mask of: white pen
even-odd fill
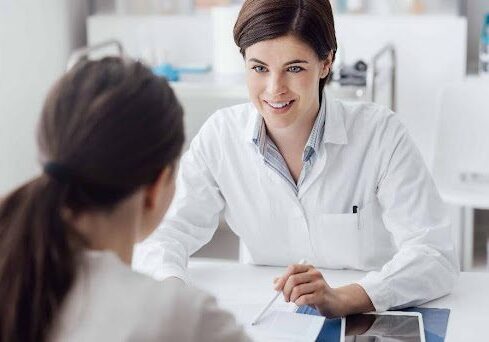
[[[251,325],[256,325],[259,320],[267,311],[272,305],[281,293],[283,291],[276,291],[276,292],[271,299],[263,308],[259,313],[254,319],[251,323]],[[301,259],[298,264],[303,265],[307,263],[307,262],[305,259]]]

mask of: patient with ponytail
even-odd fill
[[[243,341],[248,339],[231,315],[218,308],[213,298],[176,280],[158,282],[130,269],[133,245],[151,234],[163,217],[172,199],[175,187],[174,174],[184,141],[182,109],[169,85],[140,63],[113,57],[97,61],[84,61],[76,65],[56,82],[46,99],[38,128],[38,145],[43,173],[11,193],[0,203],[0,342],[61,341]]]

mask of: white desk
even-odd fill
[[[272,293],[272,281],[274,277],[281,274],[285,268],[275,267],[255,266],[223,261],[204,259],[192,259],[189,266],[189,272],[192,283],[198,287],[212,293],[219,302],[238,302],[245,303],[252,301],[260,300],[264,303],[269,299]],[[489,323],[489,273],[482,273],[462,272],[458,283],[450,295],[428,303],[422,306],[437,308],[451,308],[447,333],[446,342],[473,341],[487,340],[487,330]],[[334,287],[350,283],[361,278],[363,272],[344,270],[323,270],[324,278]]]

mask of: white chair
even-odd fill
[[[443,89],[440,97],[439,106],[438,129],[434,156],[433,175],[441,195],[445,202],[453,206],[453,226],[462,268],[464,270],[470,270],[473,266],[474,209],[489,209],[489,78],[470,77],[462,82],[450,85]]]

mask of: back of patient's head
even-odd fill
[[[163,169],[173,166],[180,154],[184,139],[182,109],[166,81],[155,76],[142,64],[115,58],[106,58],[99,61],[82,62],[65,74],[52,88],[45,102],[38,131],[40,157],[45,173],[13,191],[0,205],[0,304],[0,341],[45,341],[62,302],[74,280],[79,256],[84,244],[83,240],[61,215],[61,208],[68,208],[74,213],[93,210],[110,210],[141,187],[155,182]]]

